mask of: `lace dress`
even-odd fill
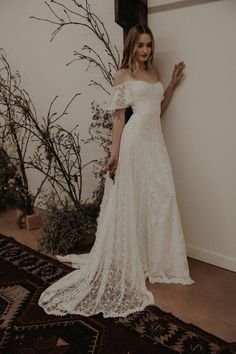
[[[44,291],[39,300],[39,304],[47,313],[56,315],[77,314],[88,316],[102,312],[104,317],[123,317],[131,313],[142,310],[148,305],[154,304],[154,298],[152,294],[146,287],[145,281],[147,277],[152,282],[190,284],[194,282],[190,277],[186,255],[185,242],[176,198],[175,187],[169,158],[163,136],[160,118],[160,104],[163,97],[163,87],[160,81],[153,84],[138,80],[132,80],[114,87],[112,93],[109,109],[113,110],[132,106],[133,114],[125,126],[121,137],[119,159],[114,184],[107,173],[104,195],[99,216],[95,243],[90,253],[82,256],[74,255],[59,258],[63,261],[70,261],[78,268],[59,280]]]

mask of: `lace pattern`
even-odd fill
[[[43,292],[39,300],[39,304],[47,313],[56,315],[77,314],[88,316],[102,312],[104,317],[124,317],[131,313],[142,310],[147,306],[154,303],[153,295],[147,290],[145,282],[146,277],[151,282],[190,284],[194,282],[189,275],[184,238],[175,191],[175,187],[170,162],[162,132],[160,120],[160,105],[163,95],[163,87],[159,84],[148,84],[138,81],[133,81],[115,87],[111,99],[110,108],[114,109],[123,108],[131,104],[134,113],[124,128],[121,139],[118,165],[114,184],[107,173],[105,184],[105,189],[98,219],[98,224],[95,243],[90,253],[82,257],[73,255],[60,260],[70,260],[77,269],[73,271],[58,281]]]
[[[112,87],[110,98],[109,102],[105,105],[105,109],[108,111],[113,111],[117,109],[122,109],[126,108],[130,106],[132,101],[130,90],[129,81],[126,82]]]

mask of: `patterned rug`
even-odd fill
[[[48,257],[36,252],[8,237],[0,235],[0,353],[9,354],[59,354],[63,353],[72,354],[167,354],[173,353],[200,354],[231,354],[236,353],[236,344],[230,344],[210,334],[191,324],[185,323],[169,313],[164,312],[155,306],[148,306],[144,311],[133,314],[125,318],[115,319],[105,319],[100,315],[85,317],[72,315],[61,317],[46,315],[42,309],[37,305],[38,299],[43,289],[56,280],[71,271],[72,269]]]

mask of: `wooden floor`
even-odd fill
[[[189,264],[191,276],[195,281],[194,285],[187,286],[180,285],[152,284],[147,284],[148,288],[151,290],[155,297],[155,301],[157,306],[164,310],[172,313],[183,321],[192,323],[211,333],[216,335],[229,342],[236,341],[236,273],[199,261],[193,259],[189,259]],[[37,242],[40,236],[40,230],[27,231],[18,229],[15,222],[15,210],[11,210],[0,214],[0,233],[5,235],[14,237],[17,241],[30,247],[35,250],[38,250]]]

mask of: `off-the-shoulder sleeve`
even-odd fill
[[[126,108],[130,106],[132,101],[129,84],[128,81],[121,84],[112,87],[110,98],[105,106],[105,109],[109,111],[113,111],[117,109],[121,109]]]

